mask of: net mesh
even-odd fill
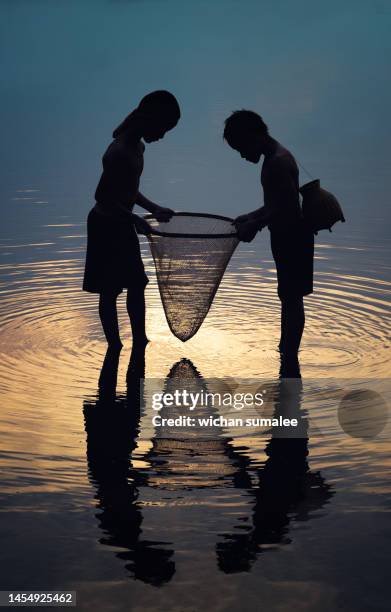
[[[203,214],[177,213],[167,223],[161,223],[147,216],[148,221],[154,230],[148,237],[155,265],[159,289],[167,321],[172,333],[182,341],[188,340],[198,331],[210,308],[226,268],[233,253],[239,242],[231,218]]]

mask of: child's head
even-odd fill
[[[142,137],[147,142],[153,142],[159,140],[164,136],[166,132],[174,128],[180,119],[180,107],[174,95],[167,91],[163,90],[159,90],[150,93],[143,97],[138,106],[121,124],[113,133],[113,137],[116,138],[126,132],[133,125],[135,120],[142,126]]]
[[[245,160],[255,163],[258,163],[268,137],[269,137],[268,128],[261,117],[257,113],[247,110],[234,111],[225,121],[224,138],[232,148],[238,151]]]

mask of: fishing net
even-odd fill
[[[176,213],[167,223],[161,223],[149,215],[145,216],[153,229],[148,238],[155,265],[159,289],[167,321],[171,331],[178,338],[183,341],[190,339],[198,331],[210,308],[224,272],[239,241],[231,218],[214,215],[193,213]]]

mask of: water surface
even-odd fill
[[[120,302],[120,322],[125,345],[117,365],[109,360],[101,375],[105,349],[97,313],[97,296],[80,292],[85,238],[83,224],[61,222],[42,225],[43,245],[7,242],[3,265],[1,390],[3,582],[9,588],[76,588],[82,609],[90,609],[98,601],[110,609],[125,609],[130,596],[135,610],[197,610],[207,605],[213,609],[236,610],[245,590],[245,609],[254,609],[261,594],[269,604],[294,598],[303,609],[369,609],[376,597],[382,610],[382,573],[371,568],[386,566],[385,538],[389,488],[389,447],[387,427],[377,438],[364,440],[346,435],[338,423],[336,398],[304,392],[297,400],[295,410],[304,427],[302,439],[284,440],[267,430],[247,431],[215,427],[203,432],[152,428],[150,405],[140,389],[139,378],[191,380],[206,389],[210,378],[221,377],[228,381],[253,378],[278,386],[278,358],[279,304],[275,291],[276,278],[265,238],[237,249],[205,323],[195,337],[185,344],[171,336],[165,320],[147,243],[142,247],[150,282],[147,290],[148,334],[151,339],[144,358],[130,363],[131,341],[124,301]],[[316,292],[306,300],[309,314],[301,354],[303,381],[315,382],[315,389],[327,388],[329,377],[366,381],[365,388],[389,373],[388,330],[390,285],[375,268],[364,273],[346,265],[352,252],[374,262],[386,256],[379,244],[373,251],[364,244],[337,248],[321,237],[316,247]],[[278,411],[278,400],[271,410]]]

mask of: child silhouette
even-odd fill
[[[225,122],[224,137],[230,146],[241,154],[241,157],[252,163],[258,163],[263,154],[264,158],[261,174],[261,179],[264,195],[264,206],[249,213],[236,218],[235,223],[239,238],[249,243],[263,227],[268,226],[270,232],[272,253],[276,265],[278,284],[278,295],[281,301],[281,335],[279,348],[284,361],[296,361],[305,321],[303,297],[313,292],[313,269],[314,237],[313,232],[306,224],[302,215],[299,192],[298,169],[293,155],[270,135],[266,125],[258,114],[252,111],[242,110],[233,113]]]
[[[180,119],[180,109],[176,98],[168,91],[154,91],[143,98],[136,109],[132,111],[113,133],[114,140],[107,149],[103,157],[103,171],[95,193],[96,204],[89,213],[87,223],[88,235],[83,290],[100,294],[99,305],[99,313],[104,333],[110,347],[121,349],[122,345],[119,332],[116,303],[118,295],[127,287],[127,310],[129,315],[134,343],[145,345],[148,341],[145,331],[145,307],[144,290],[148,281],[140,254],[140,247],[136,231],[146,234],[151,230],[146,220],[132,213],[133,206],[137,204],[154,215],[160,221],[168,221],[173,214],[171,209],[162,207],[147,199],[139,190],[140,177],[143,170],[143,155],[145,148],[143,140],[147,143],[155,142],[163,138],[166,132],[174,128]]]

